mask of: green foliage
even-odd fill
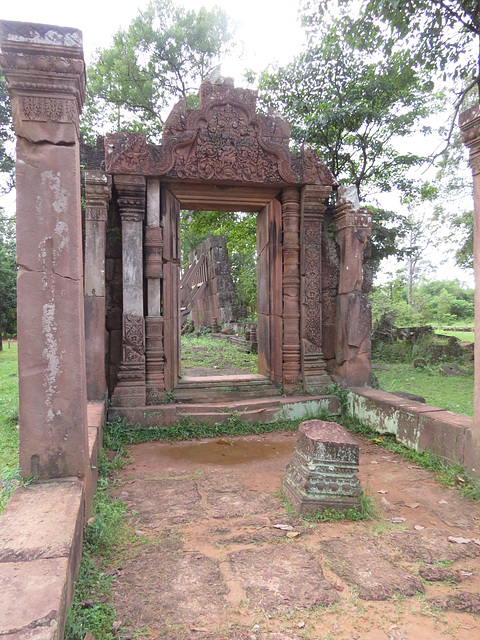
[[[456,280],[449,281],[445,280],[439,281],[422,282],[413,287],[410,305],[408,301],[409,294],[408,286],[404,278],[399,277],[386,284],[373,287],[370,296],[370,300],[372,304],[372,315],[374,324],[378,322],[383,315],[387,314],[395,326],[412,326],[424,324],[448,324],[472,321],[474,313],[474,290],[465,288]]]
[[[5,217],[3,211],[0,207],[0,340],[3,333],[10,335],[16,335],[16,301],[17,279],[16,250],[15,219]]]
[[[435,110],[435,97],[432,83],[428,76],[412,68],[408,51],[391,52],[388,56],[380,56],[377,51],[361,52],[356,48],[355,39],[348,31],[355,27],[352,19],[345,13],[338,18],[319,21],[307,32],[307,49],[286,66],[261,75],[258,83],[264,104],[274,107],[285,115],[292,125],[292,136],[297,144],[307,143],[314,148],[338,180],[347,184],[355,184],[361,197],[375,189],[385,192],[397,187],[403,191],[409,188],[410,182],[406,175],[407,170],[423,162],[424,158],[411,153],[400,153],[395,145],[395,139],[412,133],[418,126],[420,119]]]
[[[0,185],[0,194],[10,191],[14,184],[14,176],[15,162],[13,152],[9,150],[9,142],[13,150],[14,136],[12,122],[10,104],[5,79],[0,70],[0,175],[6,184]]]
[[[473,221],[473,210],[467,210],[453,217],[450,222],[455,234],[456,240],[461,242],[460,246],[455,253],[455,257],[457,265],[466,269],[473,269],[473,242],[474,238]]]
[[[88,70],[88,96],[84,111],[82,131],[85,139],[91,140],[95,132],[102,131],[105,126],[127,131],[146,132],[154,139],[158,139],[163,127],[163,120],[166,108],[170,108],[174,100],[180,98],[191,98],[201,82],[219,61],[231,38],[227,15],[218,7],[208,10],[202,7],[196,11],[177,6],[170,0],[153,0],[133,21],[128,29],[118,31],[115,35],[111,47],[98,52],[97,59]]]

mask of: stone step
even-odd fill
[[[232,417],[236,417],[245,422],[268,422],[278,419],[307,419],[321,411],[336,415],[339,411],[338,396],[278,396],[277,397],[249,398],[231,401],[184,403],[177,402],[161,405],[154,405],[138,407],[109,407],[108,414],[108,420],[124,419],[133,427],[149,427],[166,426],[174,424],[180,420],[190,418],[195,421],[211,424],[226,423]]]
[[[174,392],[174,399],[180,403],[195,403],[229,401],[251,398],[280,397],[280,391],[270,380],[259,374],[204,376],[200,377],[192,376],[183,376]]]

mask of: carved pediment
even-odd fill
[[[290,124],[278,114],[263,115],[256,113],[257,92],[246,89],[236,89],[230,79],[221,79],[214,84],[207,82],[200,87],[200,109],[188,109],[185,100],[180,101],[173,109],[165,124],[162,142],[159,146],[147,145],[144,134],[113,134],[106,137],[106,168],[108,173],[137,173],[187,181],[210,181],[220,184],[299,184],[314,183],[336,187],[335,181],[329,171],[312,150],[306,148],[298,157],[289,152]]]

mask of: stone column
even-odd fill
[[[477,337],[475,341],[474,364],[475,369],[473,422],[474,422],[473,434],[478,444],[480,444],[480,337],[480,290],[480,105],[477,104],[461,114],[459,121],[463,143],[470,149],[470,164],[473,176],[474,220],[474,269],[476,286],[475,287],[475,333]]]
[[[130,175],[114,175],[114,181],[118,194],[118,204],[122,225],[123,304],[122,329],[123,354],[118,376],[119,381],[112,397],[112,405],[117,406],[144,406],[146,402],[144,306],[143,295],[143,221],[145,214],[145,204],[146,185],[144,176]]]
[[[340,199],[334,215],[335,231],[335,239],[340,248],[340,267],[336,319],[336,341],[335,348],[336,364],[334,374],[348,386],[362,386],[370,383],[371,365],[370,357],[371,351],[371,310],[367,295],[362,292],[363,274],[363,255],[366,243],[371,234],[372,224],[372,215],[368,210],[359,208],[348,190],[339,188]]]
[[[89,170],[85,171],[85,328],[86,350],[87,394],[89,400],[105,400],[107,392],[105,369],[106,335],[105,320],[105,264],[106,226],[111,189],[107,181],[107,177],[103,172]]]
[[[283,388],[285,393],[290,394],[298,390],[300,381],[300,193],[298,188],[287,188],[282,190],[283,255]]]
[[[86,475],[88,461],[84,315],[79,143],[79,118],[85,95],[85,77],[81,31],[71,28],[3,21],[0,25],[0,63],[7,81],[17,142],[16,186],[17,200],[18,322],[20,433],[19,457],[22,473],[44,479]]]
[[[146,318],[146,401],[150,406],[165,401],[164,357],[164,346],[163,342],[164,324],[161,307],[161,282],[163,275],[163,244],[162,229],[160,225],[160,180],[150,178],[147,183],[147,225],[145,231],[145,275],[147,279],[147,304],[148,314]]]
[[[304,393],[323,393],[332,381],[326,372],[326,364],[323,356],[322,345],[322,225],[328,197],[331,192],[331,188],[317,185],[307,185],[302,189],[301,206],[301,296],[301,368]]]

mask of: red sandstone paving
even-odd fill
[[[376,521],[350,523],[310,523],[287,511],[278,495],[286,465],[292,456],[297,434],[285,433],[179,443],[146,443],[132,447],[133,462],[123,471],[122,495],[132,514],[132,522],[141,542],[128,550],[114,584],[114,603],[122,626],[118,637],[130,638],[136,628],[139,638],[191,639],[292,640],[307,638],[420,640],[441,638],[480,639],[480,546],[473,541],[462,544],[448,541],[449,537],[480,540],[480,506],[437,484],[429,473],[372,444],[360,441],[360,477],[362,485],[377,503],[383,515]],[[273,526],[279,524],[291,526],[290,531]],[[391,518],[404,518],[401,524],[392,523]]]

